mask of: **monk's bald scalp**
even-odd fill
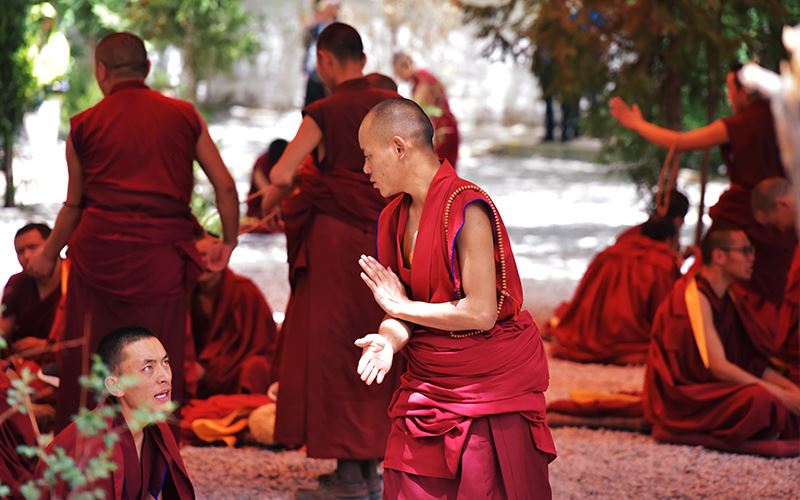
[[[714,223],[708,230],[701,241],[700,246],[702,261],[706,266],[712,262],[713,249],[724,249],[734,245],[734,234],[743,230],[736,226],[723,223]]]
[[[403,98],[395,98],[382,101],[371,109],[368,115],[369,119],[370,132],[388,138],[398,136],[408,140],[420,148],[433,150],[433,127],[429,118],[418,104],[412,100]]]
[[[778,206],[778,200],[790,194],[791,184],[787,179],[779,177],[774,177],[765,179],[757,184],[753,190],[751,196],[751,207],[754,212],[768,214],[773,212]]]
[[[334,22],[329,25],[321,32],[317,42],[317,49],[326,51],[334,55],[337,60],[342,61],[361,61],[364,56],[363,42],[357,30],[351,26],[347,24],[339,22]]]
[[[137,76],[146,77],[149,69],[147,54],[143,40],[135,34],[127,32],[119,32],[110,34],[102,39],[95,49],[95,60],[101,62],[114,74],[122,76]]]

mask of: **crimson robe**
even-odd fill
[[[108,499],[117,500],[136,498],[146,499],[148,494],[155,498],[182,500],[195,498],[190,478],[181,456],[179,447],[170,427],[163,422],[145,427],[140,459],[136,452],[133,437],[122,417],[118,417],[110,422],[110,428],[120,436],[114,445],[110,460],[118,466],[107,478],[94,481],[85,487],[83,491],[102,490]],[[78,467],[86,468],[91,460],[100,455],[106,448],[103,439],[104,433],[93,436],[82,436],[74,422],[60,432],[47,448],[46,452],[51,455],[57,447],[62,448],[68,456],[74,459]],[[42,498],[66,498],[68,494],[75,494],[67,482],[59,479],[53,487],[41,490]],[[41,478],[46,470],[44,462],[39,462],[34,476]]]
[[[714,222],[722,222],[743,228],[756,251],[752,277],[745,285],[752,292],[774,306],[782,301],[787,275],[798,238],[793,230],[782,231],[772,227],[762,226],[755,221],[750,204],[751,191],[760,181],[770,177],[785,177],[776,140],[773,120],[768,100],[756,100],[744,111],[723,119],[730,141],[720,147],[731,185],[720,197],[719,202],[709,209],[709,214]]]
[[[401,352],[408,363],[389,410],[393,423],[385,454],[385,498],[404,498],[439,488],[464,497],[539,498],[550,496],[546,464],[556,456],[555,446],[545,419],[545,393],[549,380],[547,361],[539,331],[529,312],[520,310],[523,300],[521,284],[505,227],[486,193],[457,176],[452,166],[445,160],[431,183],[421,216],[412,265],[407,269],[402,258],[402,240],[409,214],[410,195],[399,195],[384,210],[379,221],[378,259],[400,276],[412,300],[433,303],[449,302],[461,298],[461,276],[455,240],[463,224],[466,207],[473,202],[484,204],[493,214],[498,299],[503,301],[495,326],[488,331],[463,338],[453,338],[451,333],[415,325],[409,342]]]
[[[653,426],[653,436],[660,441],[701,445],[731,451],[776,455],[800,454],[799,417],[791,414],[781,402],[759,384],[740,384],[718,380],[704,364],[693,333],[686,301],[686,289],[691,280],[696,280],[698,291],[709,300],[714,317],[713,321],[728,360],[757,377],[761,377],[768,364],[767,358],[757,349],[749,334],[761,327],[745,303],[728,293],[722,298],[717,297],[706,280],[693,274],[678,281],[657,312],[653,325],[651,346],[645,378],[643,400],[645,415]]]
[[[196,295],[192,305],[192,336],[198,361],[206,371],[199,384],[198,397],[205,398],[216,394],[265,393],[270,384],[277,332],[270,308],[257,286],[249,279],[226,269],[223,274],[211,316],[206,318],[202,313]]]
[[[139,82],[129,81],[114,85],[110,94],[96,105],[72,118],[71,140],[79,159],[84,178],[81,221],[69,241],[69,255],[72,263],[67,292],[64,340],[85,339],[87,346],[61,350],[58,363],[61,385],[58,395],[56,430],[62,429],[77,410],[80,399],[78,377],[89,365],[82,352],[94,352],[103,336],[117,327],[139,325],[151,329],[166,348],[173,370],[173,399],[182,401],[184,388],[183,366],[189,295],[201,267],[201,259],[194,245],[194,238],[200,229],[189,208],[193,182],[192,167],[202,124],[192,104],[163,96]]]
[[[372,186],[362,170],[363,156],[358,143],[357,133],[362,120],[374,105],[386,99],[399,97],[395,92],[370,87],[365,77],[342,82],[327,98],[312,103],[303,112],[321,128],[324,145],[324,159],[315,154],[316,170],[305,170],[300,173],[301,194],[296,207],[300,213],[292,228],[290,255],[294,255],[292,266],[292,291],[282,328],[278,375],[281,386],[277,407],[275,441],[287,445],[306,444],[309,457],[361,460],[374,459],[382,456],[390,424],[386,410],[399,375],[389,378],[381,385],[366,386],[354,370],[361,353],[352,343],[359,337],[377,330],[383,314],[359,276],[359,255],[374,253],[376,220],[386,202]]]
[[[36,465],[36,460],[24,457],[16,451],[18,446],[36,446],[36,436],[29,415],[13,411],[0,424],[0,483],[10,487],[12,495],[19,495],[19,487],[31,478]],[[6,396],[7,392],[11,385],[7,372],[14,369],[6,360],[0,360],[0,415],[5,415],[10,409]]]
[[[667,244],[642,235],[640,231],[627,230],[616,242],[593,259],[576,290],[574,297],[551,331],[558,341],[551,350],[554,356],[579,362],[589,362],[623,364],[643,364],[647,359],[652,321],[658,307],[671,290],[674,283],[680,274],[676,252]]]
[[[250,188],[248,194],[248,198],[258,191],[258,187],[255,183],[255,172],[260,171],[268,180],[271,167],[268,152],[263,152],[256,160],[253,166],[253,172],[251,173]],[[263,216],[261,208],[261,196],[251,199],[247,203],[247,210],[246,215],[249,217],[261,218]]]
[[[13,332],[4,332],[9,345],[25,337],[33,337],[43,339],[47,339],[55,317],[56,310],[61,299],[61,288],[57,286],[51,293],[44,298],[40,297],[36,280],[24,272],[20,272],[10,277],[3,291],[2,303],[3,307],[2,313],[3,317],[15,317]]]
[[[457,167],[458,153],[460,138],[457,121],[450,108],[444,87],[438,79],[427,70],[419,69],[412,76],[412,94],[416,92],[419,85],[423,83],[429,85],[432,91],[433,102],[426,105],[437,108],[430,116],[434,131],[434,148],[440,159],[446,159],[452,166]]]
[[[795,254],[788,278],[783,302],[779,310],[776,330],[775,341],[777,356],[785,368],[784,375],[796,384],[800,385],[800,248]]]

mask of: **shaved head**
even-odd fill
[[[364,57],[364,52],[362,40],[358,32],[350,25],[338,22],[334,22],[326,27],[321,33],[317,41],[317,50],[323,50],[333,54],[336,59],[340,61],[361,61]]]
[[[136,35],[126,32],[117,32],[109,35],[102,39],[95,49],[95,61],[101,63],[114,75],[118,77],[146,77],[149,70],[149,63],[143,40]]]
[[[712,262],[712,254],[714,249],[723,249],[734,244],[734,235],[738,233],[745,234],[739,227],[724,224],[714,224],[709,229],[704,236],[700,245],[702,260],[703,264],[708,265]]]
[[[778,177],[773,177],[761,181],[753,190],[751,196],[751,205],[753,212],[768,214],[772,212],[778,208],[778,201],[782,198],[789,196],[791,187],[790,183],[787,179]]]
[[[430,119],[416,102],[403,98],[396,98],[382,101],[371,109],[364,121],[370,133],[387,140],[395,136],[400,136],[420,148],[433,150],[433,129]]]

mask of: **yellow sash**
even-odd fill
[[[685,300],[691,328],[697,347],[704,365],[707,369],[709,366],[709,358],[706,337],[703,320],[699,292],[695,277],[688,280],[685,292]]]

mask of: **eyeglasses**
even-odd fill
[[[719,247],[720,250],[727,251],[736,251],[740,252],[745,256],[750,256],[755,254],[755,247],[748,245],[747,246],[737,247]]]

